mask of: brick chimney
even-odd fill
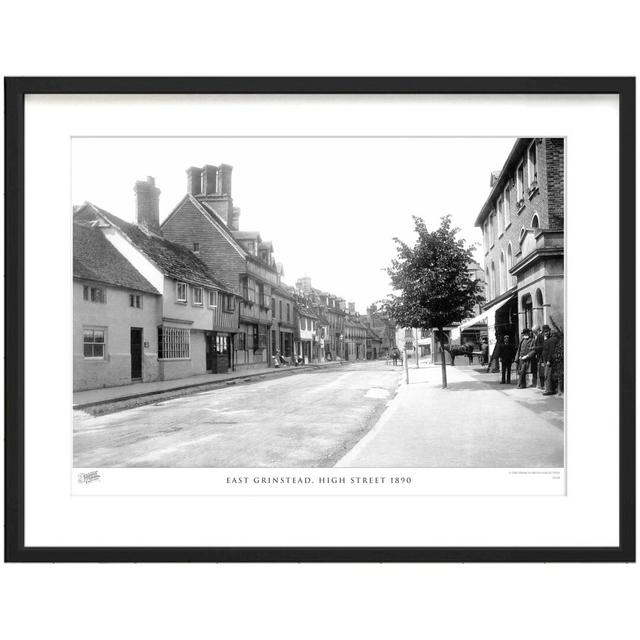
[[[231,182],[233,166],[225,164],[221,164],[219,168],[220,176],[220,186],[219,193],[226,195],[231,196],[232,192],[232,180]]]
[[[214,166],[210,165],[205,165],[202,170],[203,179],[202,182],[202,193],[209,195],[210,194],[215,194],[219,192],[219,189],[217,189],[218,168]]]
[[[136,204],[136,224],[142,229],[146,231],[157,235],[161,235],[159,220],[159,199],[160,191],[155,185],[155,179],[149,175],[145,181],[136,181],[134,189]]]
[[[239,229],[239,219],[241,211],[239,207],[233,207],[231,218],[229,223],[229,227],[231,230],[238,231]]]
[[[189,167],[186,172],[187,174],[187,192],[192,195],[199,195],[202,191],[202,169],[195,167]]]

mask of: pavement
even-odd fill
[[[413,365],[409,370],[409,384],[403,384],[394,400],[371,431],[337,463],[337,467],[401,467],[534,468],[541,467],[558,468],[564,466],[564,399],[556,396],[541,396],[541,390],[533,388],[517,389],[514,381],[509,385],[501,385],[499,374],[487,373],[478,365],[447,366],[448,388],[441,389],[441,365],[421,364],[419,369]]]
[[[206,374],[179,379],[139,383],[73,392],[73,410],[90,408],[113,404],[114,409],[126,408],[122,403],[129,401],[138,401],[148,397],[151,402],[158,396],[178,392],[182,395],[210,388],[222,387],[240,382],[251,382],[270,377],[278,377],[321,369],[338,367],[349,363],[342,361],[321,362],[308,365],[262,368],[235,371],[222,374]],[[133,405],[139,405],[141,402],[134,402]],[[102,408],[107,411],[107,406]]]
[[[233,385],[222,388],[202,391],[108,414],[95,416],[86,411],[74,411],[74,466],[79,468],[132,467],[255,467],[331,467],[371,429],[399,389],[401,369],[379,361],[343,366],[297,369],[302,375],[274,376],[259,379],[250,385]]]

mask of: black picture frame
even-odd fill
[[[625,349],[619,349],[620,409],[619,438],[619,545],[610,547],[212,547],[25,547],[24,456],[24,285],[25,255],[24,210],[25,96],[29,94],[486,94],[614,94],[619,97],[620,277],[620,329],[635,325],[635,78],[627,77],[358,77],[224,77],[220,78],[180,77],[5,77],[5,524],[5,561],[16,562],[635,562],[635,335],[625,331]]]

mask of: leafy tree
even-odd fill
[[[440,227],[430,233],[421,217],[413,216],[418,239],[413,248],[394,237],[398,254],[387,270],[396,293],[389,295],[384,304],[386,310],[399,326],[424,329],[434,329],[442,350],[442,385],[445,389],[447,384],[444,354],[446,339],[443,328],[461,321],[472,314],[475,306],[484,300],[480,281],[471,279],[468,273],[469,263],[473,260],[472,247],[467,247],[465,241],[456,237],[459,232],[459,228],[452,228],[450,215],[442,217]]]

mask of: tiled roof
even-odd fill
[[[147,234],[141,230],[136,225],[129,223],[106,211],[92,204],[87,204],[80,209],[76,215],[80,219],[90,213],[87,209],[92,208],[101,216],[118,229],[148,258],[167,276],[181,281],[222,290],[232,294],[233,290],[228,284],[212,276],[204,263],[187,248],[155,235]]]
[[[73,227],[73,277],[91,280],[111,285],[159,295],[160,294],[107,239],[99,228],[75,223]]]

